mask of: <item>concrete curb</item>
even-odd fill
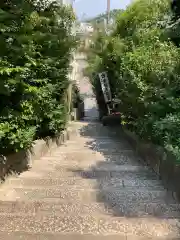
[[[51,155],[55,150],[57,148],[63,144],[65,142],[74,136],[77,135],[77,131],[75,127],[73,126],[73,122],[70,122],[65,130],[59,133],[59,135],[53,138],[48,137],[44,139],[36,140],[31,148],[27,150],[23,150],[17,153],[6,156],[5,157],[5,162],[1,161],[0,164],[0,179],[5,180],[7,176],[11,175],[12,174],[19,174],[24,171],[32,167],[34,161],[38,159],[47,154]]]

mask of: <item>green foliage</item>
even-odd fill
[[[180,163],[180,68],[180,49],[168,38],[172,36],[167,36],[167,28],[168,22],[171,16],[169,1],[165,0],[152,0],[148,1],[142,0],[137,0],[130,5],[126,10],[117,17],[116,27],[111,36],[101,36],[101,49],[98,45],[100,42],[97,36],[94,40],[95,51],[91,46],[89,57],[90,66],[89,67],[89,75],[94,75],[91,73],[107,70],[113,95],[119,98],[121,102],[119,108],[122,114],[123,120],[131,130],[135,131],[141,138],[151,141],[162,146],[176,156],[176,158]],[[96,89],[98,79],[94,78],[92,82]],[[177,28],[173,31],[178,34]]]
[[[67,105],[65,101],[65,95],[69,82],[67,77],[69,69],[69,64],[71,57],[71,51],[75,44],[71,31],[74,17],[71,9],[58,4],[58,1],[53,1],[49,3],[45,0],[41,1],[31,0],[15,0],[11,1],[5,0],[0,5],[0,100],[0,149],[1,153],[5,154],[27,148],[31,145],[34,139],[40,138],[49,135],[54,135],[60,130],[64,128],[66,123]]]

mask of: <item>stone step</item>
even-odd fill
[[[38,234],[33,233],[21,232],[17,232],[11,233],[4,232],[0,233],[0,239],[10,240],[14,239],[12,240],[179,240],[179,238],[165,237],[153,237],[153,238],[148,236],[144,237],[140,237],[133,235],[119,235],[121,234],[115,235],[98,235],[88,234],[84,235],[80,234],[68,234],[48,233],[36,233]]]
[[[60,164],[62,165],[57,166],[56,168],[58,171],[60,167],[62,170],[62,168],[67,166],[69,170],[72,167],[79,167],[80,170],[82,164],[82,168],[87,166],[88,168],[89,166],[89,170],[95,172],[95,171],[114,172],[119,172],[119,174],[127,172],[136,173],[138,174],[143,173],[153,173],[153,171],[148,167],[139,165],[135,166],[131,165],[118,165],[114,163],[108,162],[100,162],[96,164],[91,163],[91,164],[88,162],[81,162],[81,165],[80,163],[75,161],[69,162],[64,161]]]
[[[64,216],[60,217],[56,216],[42,216],[38,215],[30,216],[24,216],[26,215],[18,216],[11,215],[0,215],[0,219],[1,233],[6,231],[11,233],[16,232],[39,233],[47,233],[78,234],[91,234],[96,235],[100,234],[105,235],[113,235],[119,234],[123,236],[127,234],[129,235],[149,237],[171,237],[180,236],[179,232],[178,223],[178,219],[171,219],[147,218],[134,218],[116,217],[80,216],[81,215],[75,216]]]
[[[105,207],[103,203],[97,203],[95,202],[86,204],[82,203],[74,203],[74,201],[70,201],[66,202],[60,201],[50,202],[42,200],[40,201],[35,200],[29,201],[0,201],[0,214],[3,215],[9,214],[16,215],[16,216],[25,214],[26,215],[46,215],[50,216],[54,215],[58,216],[71,215],[95,215],[112,214],[112,210],[109,208]]]
[[[75,147],[64,147],[62,146],[60,150],[62,154],[63,153],[70,152],[71,150],[72,154],[77,152],[81,152],[82,151],[87,153],[94,152],[100,152],[104,154],[118,154],[120,155],[124,153],[122,152],[132,151],[132,148],[129,146],[124,146],[120,147],[122,146],[115,148],[116,147],[112,148],[110,147],[106,148],[102,148],[87,146],[80,146],[82,145]]]
[[[72,140],[72,139],[66,141],[63,145],[64,146],[68,146],[66,147],[73,145],[79,145],[80,143],[89,145],[89,143],[95,145],[93,144],[98,145],[107,145],[107,146],[111,145],[111,144],[116,146],[123,143],[124,142],[126,142],[126,140],[123,141],[118,139],[113,139],[109,137],[104,138],[100,137],[98,137],[95,139],[91,138],[93,139],[87,138],[89,139],[85,138],[79,137],[76,136],[76,138]]]
[[[147,171],[147,170],[152,172],[150,168],[149,167],[140,165],[140,163],[136,163],[136,165],[124,164],[118,164],[115,162],[98,160],[97,158],[96,162],[94,159],[92,160],[83,159],[79,161],[78,159],[57,159],[59,158],[52,156],[48,156],[50,157],[46,157],[46,159],[47,161],[42,160],[42,162],[41,163],[40,161],[34,164],[33,168],[40,168],[41,170],[53,169],[63,168],[66,167],[75,167],[79,166],[79,168],[82,167],[88,167],[97,170],[102,170],[107,171],[108,168],[110,172],[111,171],[128,171],[130,172],[145,171],[143,172]],[[42,164],[43,162],[43,169],[42,168]]]
[[[112,150],[120,150],[125,148],[126,149],[132,150],[132,149],[128,143],[124,142],[118,142],[116,143],[115,141],[109,142],[105,141],[100,142],[96,141],[79,141],[78,138],[76,143],[67,143],[61,146],[61,149],[62,151],[66,149],[69,150],[69,149],[73,150],[75,149],[79,149],[81,150],[82,148],[87,149],[85,148],[96,151],[97,150],[101,151]]]
[[[91,136],[88,137],[90,138],[87,138],[78,134],[77,135],[76,134],[74,139],[71,139],[64,143],[64,145],[68,146],[72,144],[73,145],[78,145],[76,139],[81,143],[81,142],[83,143],[84,142],[88,144],[86,145],[94,145],[103,144],[107,145],[107,147],[112,144],[113,145],[117,146],[125,143],[129,144],[129,143],[126,139],[118,137],[115,136],[115,133],[110,133],[110,135],[108,136],[109,133],[107,132],[108,133],[106,137],[96,136],[95,138],[91,138]]]
[[[109,177],[104,177],[100,176],[99,179],[93,178],[89,179],[84,179],[80,176],[75,178],[74,177],[62,178],[47,178],[45,177],[41,179],[42,178],[20,178],[18,177],[9,179],[7,184],[11,187],[13,186],[16,187],[53,187],[58,187],[60,188],[67,185],[71,187],[84,188],[106,188],[111,187],[122,188],[120,187],[127,188],[132,188],[134,187],[136,189],[140,188],[153,189],[164,189],[164,188],[160,181],[156,180],[148,180],[140,181],[137,179],[133,180],[129,180],[117,178],[114,178],[109,175]]]
[[[85,142],[90,143],[88,142],[92,143],[90,142],[97,143],[106,143],[110,144],[113,143],[118,144],[124,142],[126,142],[126,139],[122,138],[110,137],[112,136],[105,135],[105,137],[100,135],[95,137],[96,138],[91,138],[89,135],[88,138],[85,136],[81,136],[81,134],[79,131],[78,134],[73,137],[75,138],[67,140],[65,143],[62,144],[67,145],[67,143],[72,144],[77,144],[77,141],[75,140],[78,140],[78,142]],[[114,134],[111,135],[114,136]]]
[[[133,190],[126,188],[117,189],[115,188],[103,188],[98,190],[92,189],[71,189],[66,186],[62,189],[56,188],[18,188],[1,190],[0,195],[0,199],[7,201],[19,200],[23,201],[28,200],[43,200],[52,201],[58,199],[58,200],[84,202],[96,202],[106,203],[112,205],[117,205],[118,203],[133,202],[142,202],[146,203],[155,202],[159,203],[160,202],[175,203],[175,201],[170,194],[164,190],[160,191],[161,190],[155,190],[151,189],[150,191],[145,188],[139,189],[133,188]]]
[[[82,154],[76,152],[73,156],[69,153],[62,153],[58,155],[55,155],[47,156],[35,162],[35,163],[44,164],[59,164],[59,165],[64,162],[76,162],[80,164],[81,162],[85,162],[95,164],[93,165],[100,163],[108,163],[120,165],[132,165],[136,166],[140,165],[142,166],[146,166],[145,164],[141,159],[134,156],[129,158],[128,156],[120,155],[122,156],[116,155],[108,155],[104,156],[100,153],[94,154],[89,153],[88,156],[86,152],[84,155],[82,151]]]
[[[44,157],[39,160],[38,160],[35,162],[40,164],[43,162],[52,163],[56,162],[54,163],[60,164],[62,160],[63,161],[67,161],[68,162],[73,161],[80,162],[82,161],[91,162],[95,164],[97,162],[108,162],[115,163],[119,165],[137,165],[142,164],[142,160],[133,153],[129,152],[124,153],[120,155],[116,154],[111,155],[107,154],[102,154],[98,152],[89,152],[87,155],[87,152],[82,151],[80,152],[76,152],[75,154],[71,154],[71,152],[61,153],[63,152],[56,152],[52,154],[54,155]]]
[[[21,179],[27,179],[27,178],[31,179],[38,178],[36,179],[43,178],[41,179],[48,178],[56,179],[59,178],[65,178],[78,177],[88,179],[97,179],[98,182],[100,178],[119,178],[120,180],[124,180],[135,181],[138,179],[139,181],[150,180],[157,180],[159,179],[157,175],[153,172],[150,171],[134,172],[120,171],[122,172],[114,171],[108,171],[108,169],[106,169],[106,171],[102,170],[82,169],[70,167],[69,168],[59,168],[58,171],[50,171],[41,169],[41,171],[38,169],[31,169],[31,171],[27,171],[18,176]]]
[[[123,160],[130,161],[134,160],[138,162],[142,162],[142,159],[133,151],[122,151],[118,154],[119,153],[115,153],[111,154],[107,152],[102,152],[104,153],[100,155],[102,156],[107,160],[111,161],[115,161],[117,162]],[[95,154],[98,154],[98,152],[95,152]],[[67,156],[67,153],[66,154]]]
[[[80,132],[76,137],[76,139],[81,138],[83,138],[87,140],[103,140],[107,139],[108,140],[113,138],[114,136],[115,138],[115,133],[104,132],[102,134],[101,130],[102,131],[101,129],[98,133],[97,130],[97,129],[90,133],[89,134],[89,130],[87,130],[87,133],[82,131],[81,130],[80,128]],[[86,124],[90,122],[88,120]],[[96,122],[92,123],[96,125]]]
[[[77,136],[76,134],[76,139],[73,139],[74,142],[78,142],[75,140],[81,139],[82,142],[83,140],[87,142],[89,141],[93,141],[106,142],[115,142],[117,139],[117,142],[122,142],[122,140],[118,139],[120,138],[114,139],[110,136],[108,134],[106,135],[101,135],[95,136],[91,135],[93,136],[88,135],[78,134]],[[111,135],[114,136],[114,134]]]
[[[96,163],[96,160],[106,160],[106,159],[101,153],[95,152],[92,151],[87,153],[88,152],[83,150],[80,152],[76,152],[76,154],[75,155],[71,154],[71,151],[64,153],[60,151],[52,152],[54,153],[50,156],[47,156],[43,157],[35,162],[39,162],[46,161],[44,162],[53,161],[51,160],[55,161],[60,162],[64,160],[70,161],[74,160],[79,161],[85,161],[83,160],[90,161],[95,161]]]
[[[116,162],[106,161],[100,161],[94,162],[96,161],[89,162],[91,161],[86,161],[85,159],[80,162],[76,160],[72,159],[74,160],[66,159],[60,160],[56,157],[52,156],[49,156],[48,158],[47,156],[48,162],[42,162],[44,161],[40,162],[34,164],[33,169],[36,168],[36,169],[39,168],[38,170],[47,170],[51,171],[53,169],[59,170],[60,169],[66,168],[70,169],[75,167],[80,169],[81,168],[89,168],[89,170],[94,171],[101,171],[120,172],[118,173],[125,172],[131,172],[140,173],[142,172],[147,173],[145,172],[150,173],[148,172],[154,173],[149,167],[140,165],[141,164],[132,165],[128,164],[123,165],[114,163]],[[42,167],[42,163],[43,163],[43,169]]]
[[[57,152],[53,153],[51,161],[52,161],[53,158],[54,162],[56,160],[60,162],[60,161],[65,160],[70,161],[74,160],[80,162],[86,160],[88,163],[88,161],[96,163],[97,161],[100,162],[100,161],[105,162],[110,162],[115,163],[119,165],[124,165],[122,164],[129,165],[135,165],[142,164],[142,159],[140,158],[133,152],[127,151],[129,152],[123,152],[120,156],[119,154],[115,154],[111,155],[107,153],[108,154],[102,154],[98,152],[92,152],[87,154],[87,152],[82,151],[80,152],[76,152],[76,154],[71,154],[71,152],[61,153],[63,152]],[[50,160],[49,156],[46,156],[39,161],[37,162],[41,162],[45,160],[47,161]]]
[[[10,233],[4,232],[0,232],[0,239],[9,240],[112,240],[137,240],[131,237],[128,237],[128,239],[126,237],[123,233],[123,235],[114,235],[104,236],[94,235],[74,234],[67,234],[49,233],[40,233],[34,234],[36,233],[20,232],[16,232]],[[144,239],[138,239],[141,240],[146,240]]]
[[[37,169],[29,172],[27,172],[21,175],[20,178],[47,178],[57,178],[78,176],[82,178],[91,179],[107,178],[111,177],[112,178],[118,178],[123,180],[127,179],[128,180],[132,180],[139,179],[140,181],[147,180],[158,180],[158,176],[154,173],[149,171],[135,172],[121,171],[108,171],[108,169],[98,170],[94,170],[86,168],[87,169],[82,169],[70,167],[66,169],[60,168],[58,170],[49,172],[48,170],[46,171],[39,172]]]
[[[180,204],[150,203],[142,203],[144,202],[136,203],[119,203],[116,205],[112,205],[104,203],[97,203],[95,202],[86,204],[84,203],[76,203],[68,201],[68,202],[57,201],[53,202],[44,201],[46,200],[38,201],[33,200],[31,201],[0,201],[0,214],[5,215],[9,214],[19,216],[25,215],[26,216],[30,215],[30,216],[34,215],[53,216],[81,215],[88,216],[104,216],[127,217],[138,217],[136,218],[143,217],[154,217],[162,219],[174,219],[172,218],[180,219]]]
[[[97,159],[99,160],[103,159],[102,160],[119,162],[123,161],[128,162],[130,162],[134,161],[138,163],[138,162],[142,162],[141,158],[140,158],[132,151],[122,151],[118,153],[115,153],[111,154],[110,152],[102,152],[104,153],[92,151],[82,149],[81,151],[71,151],[73,152],[69,151],[64,152],[58,151],[54,152],[52,156],[55,160],[55,158],[61,160],[59,159],[65,158],[69,160],[72,159],[79,160],[83,160],[85,159],[93,161]],[[46,159],[47,161],[47,156]]]
[[[102,130],[101,126],[99,129],[97,128],[94,129],[94,127],[96,124],[96,122],[94,122],[90,130],[90,128],[88,129],[85,125],[84,130],[86,127],[86,129],[84,132],[81,127],[79,135],[79,137],[82,137],[88,139],[95,139],[93,140],[101,138],[102,139],[110,139],[110,138],[115,136],[115,132],[113,135],[113,133],[109,133],[109,131],[104,131],[104,128],[102,132]],[[87,122],[86,124],[90,122],[88,120],[87,118]]]
[[[125,185],[123,181],[115,182],[111,182],[105,181],[105,183],[102,182],[104,181],[98,182],[95,180],[86,181],[82,180],[83,181],[75,182],[66,182],[64,180],[64,184],[58,185],[50,185],[42,184],[36,185],[38,184],[32,184],[32,183],[28,185],[25,184],[20,181],[14,181],[14,184],[9,184],[9,189],[15,188],[16,189],[29,189],[31,190],[36,189],[53,190],[51,191],[58,189],[64,191],[64,189],[70,188],[74,191],[79,190],[85,190],[92,191],[90,190],[102,191],[106,190],[117,191],[123,192],[124,191],[132,191],[130,192],[137,191],[151,192],[154,191],[166,191],[162,185],[158,185],[152,186],[153,185],[145,186],[144,185],[138,186],[133,186],[133,183],[131,186]],[[4,191],[2,187],[0,190],[0,194]]]

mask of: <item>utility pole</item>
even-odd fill
[[[107,26],[109,24],[110,16],[110,0],[107,0]]]
[[[75,0],[70,0],[71,5],[74,10],[74,4]]]

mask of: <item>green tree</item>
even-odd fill
[[[169,1],[165,0],[153,0],[149,1],[141,0],[137,0],[128,6],[126,10],[117,16],[115,31],[109,37],[105,36],[103,38],[102,48],[95,52],[91,57],[91,72],[107,70],[113,93],[120,99],[120,109],[123,120],[131,130],[136,132],[139,136],[145,139],[150,140],[165,147],[169,151],[171,151],[180,161],[180,135],[179,131],[180,101],[180,66],[179,49],[167,36],[167,32],[166,27],[172,15]],[[96,46],[98,39],[97,37],[94,45]],[[178,33],[177,27],[174,31]]]
[[[1,152],[5,154],[27,148],[32,144],[33,140],[37,138],[55,134],[65,126],[66,118],[66,106],[64,97],[68,84],[68,80],[67,76],[71,54],[71,50],[74,46],[74,41],[70,31],[74,18],[73,14],[71,9],[60,5],[55,1],[49,3],[44,0],[42,2],[29,0],[23,1],[16,0],[10,1],[7,0],[0,4],[0,44],[1,48],[0,55],[0,132],[0,140]]]

